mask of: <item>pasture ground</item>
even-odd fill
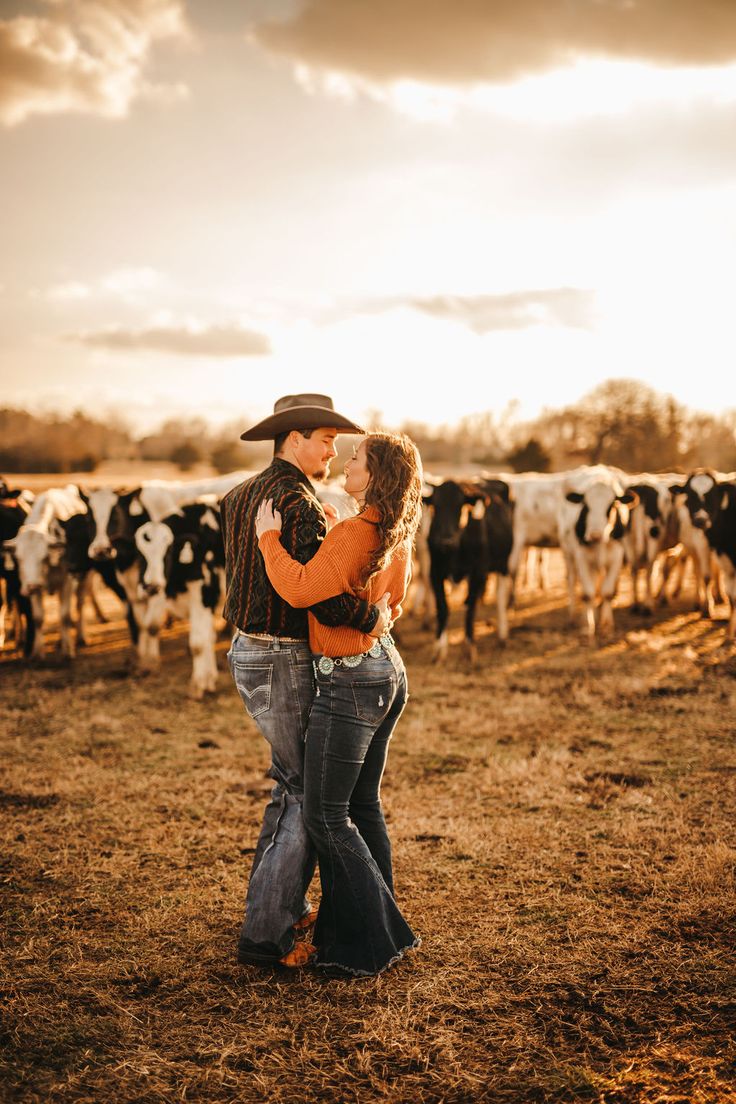
[[[469,670],[460,657],[461,608],[453,609],[450,659],[440,667],[431,664],[431,636],[408,617],[400,627],[413,696],[393,741],[384,788],[401,906],[424,942],[417,952],[377,979],[359,982],[321,981],[307,970],[287,975],[240,968],[233,961],[247,872],[268,788],[265,746],[231,686],[220,644],[221,682],[217,694],[200,704],[184,697],[190,667],[182,631],[166,634],[162,671],[144,679],[133,676],[121,622],[95,628],[95,643],[73,663],[1,663],[2,747],[0,798],[7,842],[2,853],[3,1018],[0,1099],[35,1102],[312,1101],[447,1104],[588,1101],[604,1104],[715,1104],[736,1100],[735,791],[736,656],[723,643],[725,625],[708,623],[681,603],[649,622],[620,608],[613,640],[591,650],[568,625],[559,581],[546,595],[523,595],[507,649],[498,649],[492,628],[480,625],[477,666]]]

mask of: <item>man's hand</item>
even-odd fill
[[[339,519],[338,511],[334,505],[335,504],[329,503],[322,504],[324,513],[326,518],[328,532]]]
[[[271,530],[281,531],[282,527],[282,521],[280,512],[273,509],[273,499],[269,499],[261,502],[256,515],[255,530],[258,539],[265,532]]]
[[[385,633],[389,631],[392,625],[392,612],[389,605],[390,593],[385,593],[375,603],[379,610],[379,615],[375,625],[369,635],[376,638],[380,638]]]

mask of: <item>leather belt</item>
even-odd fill
[[[264,633],[248,632],[238,628],[236,633],[242,637],[266,641],[271,643],[275,642],[293,644],[306,644],[309,642],[304,638],[294,638],[285,636],[281,636]]]

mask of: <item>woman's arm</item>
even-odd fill
[[[274,512],[269,501],[260,506],[256,522],[256,529],[268,576],[276,591],[295,608],[304,608],[353,588],[351,582],[362,566],[360,549],[356,542],[351,540],[349,531],[342,522],[333,527],[322,542],[314,557],[305,564],[299,563],[290,556],[280,543],[281,519],[278,511]]]

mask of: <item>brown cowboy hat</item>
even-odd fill
[[[256,441],[273,439],[279,434],[293,430],[312,429],[323,427],[335,428],[338,432],[364,434],[364,430],[346,417],[335,412],[331,397],[319,394],[286,395],[274,403],[274,413],[241,434],[241,440]]]

